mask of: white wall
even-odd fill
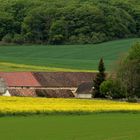
[[[88,99],[92,98],[92,94],[77,94],[77,96],[75,97],[79,98]]]
[[[1,96],[9,96],[7,97],[11,96],[11,95],[7,89],[6,92]]]

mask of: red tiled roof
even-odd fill
[[[34,76],[33,76],[31,72],[0,72],[0,78],[3,78],[8,86],[11,87],[22,87],[20,86],[25,87],[36,87],[41,86]]]

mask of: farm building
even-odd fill
[[[35,96],[43,97],[47,97],[52,98],[50,97],[57,98],[59,97],[64,98],[70,98],[77,97],[76,91],[78,86],[84,82],[90,82],[94,79],[95,75],[95,73],[87,73],[65,72],[0,72],[0,78],[2,78],[5,82],[7,86],[7,89],[11,96],[22,96],[37,97]],[[2,85],[1,82],[0,85]]]
[[[11,96],[36,96],[35,89],[41,87],[41,86],[37,80],[35,78],[31,72],[0,72],[0,76],[5,82],[7,86],[7,88]]]
[[[6,91],[7,90],[7,86],[3,78],[0,78],[0,94],[4,94]]]
[[[0,72],[0,77],[5,80],[6,83],[9,88],[30,88],[41,87],[40,83],[38,82],[31,72]]]
[[[93,83],[91,82],[85,82],[81,84],[80,84],[77,89],[76,93],[76,97],[79,98],[92,98],[93,88],[94,90]]]
[[[42,93],[46,95],[41,95],[43,96],[47,95],[47,97],[52,97],[49,95],[53,95],[53,97],[57,97],[55,96],[61,97],[77,97],[76,91],[78,86],[82,83],[85,82],[93,81],[94,78],[96,74],[95,73],[91,73],[75,72],[43,72],[37,72],[33,74],[39,82],[43,87],[47,87],[45,91],[45,92]],[[61,93],[61,96],[60,95]]]

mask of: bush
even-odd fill
[[[8,34],[4,36],[2,40],[4,43],[11,43],[13,38],[13,35],[12,34]]]
[[[19,34],[15,34],[13,39],[12,42],[18,44],[23,44],[24,42],[24,37],[23,36]]]
[[[100,86],[100,91],[103,96],[109,98],[107,97],[111,97],[111,96],[112,92],[111,94],[112,90],[111,90],[113,86],[113,81],[111,80],[107,80],[109,81],[104,81]]]
[[[105,97],[108,98],[118,99],[122,98],[126,98],[126,94],[125,90],[121,85],[119,81],[112,80],[108,80],[106,81],[105,81],[101,84],[100,89],[101,94]]]
[[[103,33],[99,33],[93,32],[92,35],[91,39],[91,43],[98,43],[106,41],[107,39],[106,35]]]
[[[136,97],[128,97],[128,102],[133,103],[137,103],[138,101],[138,97],[134,96]]]
[[[60,34],[59,35],[55,35],[51,37],[50,43],[52,44],[59,45],[57,44],[62,44],[64,40],[64,36]]]
[[[72,44],[76,44],[78,39],[78,37],[74,35],[73,35],[69,37],[69,43]]]
[[[80,34],[79,36],[78,34],[78,38],[77,43],[80,44],[85,44],[90,43],[90,41],[89,37],[83,34]]]

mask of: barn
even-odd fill
[[[84,82],[92,82],[96,74],[94,73],[74,72],[0,72],[0,78],[3,79],[4,83],[7,85],[7,89],[11,96],[15,96],[34,97],[38,96],[40,97],[59,98],[70,98],[77,97],[76,95],[77,87]],[[0,85],[2,85],[1,82]]]
[[[41,86],[37,80],[35,78],[31,72],[0,72],[0,76],[5,82],[7,86],[7,88],[11,96],[36,96],[35,90],[36,88],[40,88]]]

